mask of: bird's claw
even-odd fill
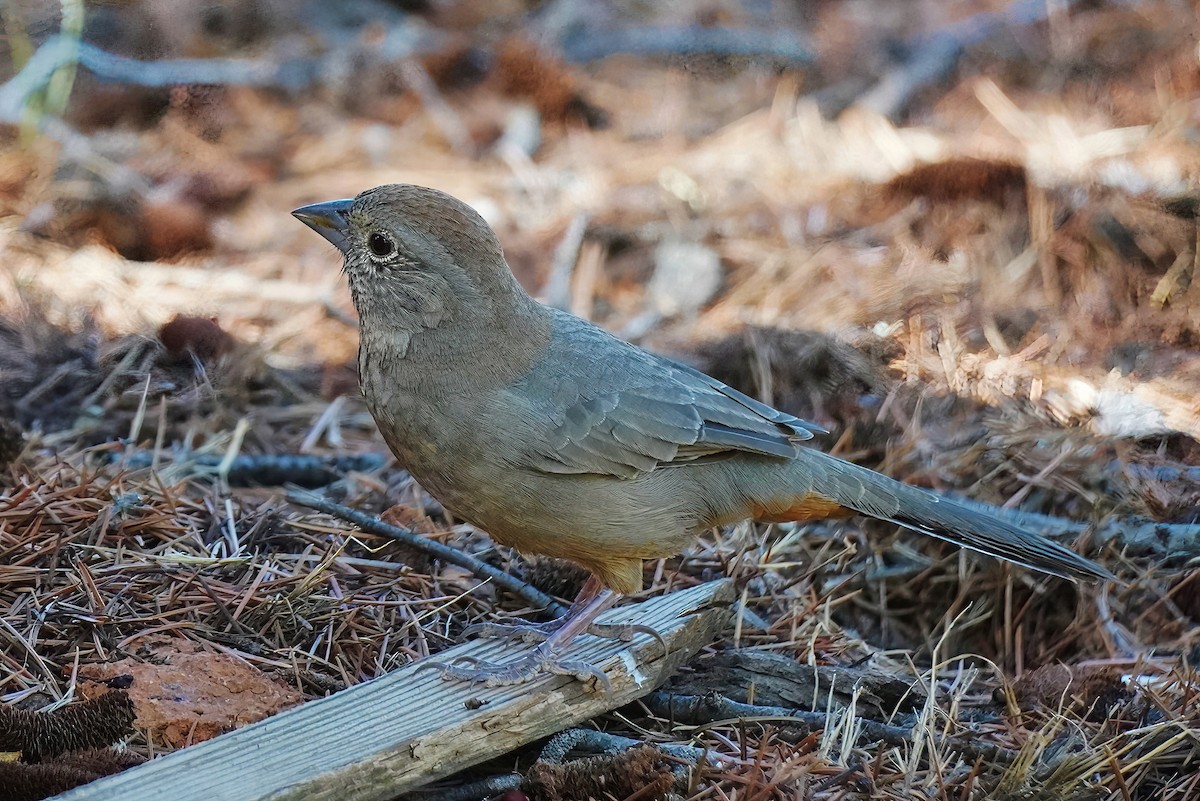
[[[453,663],[425,662],[417,670],[428,668],[437,670],[443,679],[481,683],[488,688],[525,683],[533,680],[543,674],[571,676],[580,681],[592,679],[606,697],[613,695],[611,682],[601,669],[589,663],[575,660],[562,660],[537,649],[527,656],[507,664],[492,663],[470,656],[460,656],[454,662],[467,664],[472,667],[466,667]]]
[[[604,638],[617,640],[623,642],[631,642],[637,634],[643,634],[652,637],[662,646],[664,653],[669,651],[666,641],[658,631],[652,627],[641,624],[626,623],[616,624],[594,623],[587,629],[587,633]]]
[[[508,642],[542,643],[563,625],[561,619],[539,624],[520,624],[478,623],[467,627],[462,634],[463,639],[472,636],[501,639]],[[669,649],[666,642],[659,632],[652,627],[640,624],[623,623],[619,624],[593,623],[585,631],[598,637],[626,642],[631,642],[637,634],[644,634],[653,638],[662,646],[665,654]]]
[[[547,639],[557,630],[558,626],[553,625],[556,621],[550,623],[538,624],[504,624],[488,622],[472,624],[463,630],[461,637],[465,639],[473,636],[491,639],[501,639],[507,642],[521,641],[527,643],[540,643]]]

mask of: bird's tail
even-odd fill
[[[1105,568],[1043,536],[1022,528],[998,517],[919,488],[898,482],[883,475],[811,448],[801,448],[795,466],[804,473],[804,482],[818,497],[827,498],[854,512],[889,521],[960,546],[1067,579],[1116,579]]]

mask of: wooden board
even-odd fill
[[[727,621],[734,592],[726,579],[609,611],[603,622],[635,622],[654,627],[669,646],[667,655],[655,639],[639,634],[631,644],[584,635],[567,654],[568,659],[586,660],[603,668],[613,684],[609,698],[572,677],[550,676],[522,685],[494,688],[442,680],[435,671],[419,670],[417,663],[206,742],[170,754],[55,797],[66,801],[253,801],[260,799],[331,799],[365,801],[390,798],[583,721],[649,693],[671,675],[678,666],[711,640]],[[506,662],[533,646],[478,639],[438,654],[440,661],[464,655]]]

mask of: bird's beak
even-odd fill
[[[292,212],[295,217],[325,238],[345,254],[349,238],[349,213],[354,199],[342,199],[308,205],[297,209]]]

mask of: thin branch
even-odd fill
[[[293,484],[308,488],[324,486],[351,472],[369,472],[380,469],[387,463],[387,458],[378,452],[344,456],[332,456],[298,453],[278,454],[239,454],[230,461],[225,479],[230,486],[278,486]],[[173,457],[172,466],[178,468],[193,468],[196,474],[215,473],[225,457],[215,454],[180,454]],[[123,453],[115,450],[108,455],[114,462],[124,458],[123,466],[131,470],[150,468],[154,463],[155,453],[146,449]]]
[[[570,304],[570,289],[572,274],[577,263],[589,219],[586,213],[580,212],[573,217],[553,254],[551,270],[542,290],[542,299],[544,303],[557,309],[567,310]]]
[[[292,490],[287,493],[286,498],[289,502],[325,513],[352,523],[367,532],[391,538],[430,554],[439,559],[464,568],[481,578],[487,579],[557,617],[565,613],[565,608],[549,596],[527,583],[460,550],[427,538],[408,529],[388,524],[375,517],[341,505],[313,493],[300,490]]]
[[[204,59],[173,59],[150,61],[132,58],[111,53],[81,41],[78,45],[78,63],[89,70],[98,78],[105,81],[148,87],[167,87],[182,84],[239,85],[300,90],[316,82],[318,78],[320,62],[313,59],[290,59],[278,62],[272,59],[222,58]]]
[[[1002,11],[980,13],[911,42],[907,49],[911,56],[907,62],[887,72],[872,89],[859,98],[856,104],[892,118],[902,115],[916,94],[941,79],[952,70],[967,47],[984,41],[1003,29],[1030,25],[1044,20],[1056,8],[1066,11],[1077,0],[1060,0],[1057,4],[1042,0],[1017,0]]]
[[[434,50],[444,42],[444,37],[436,31],[403,22],[390,27],[382,38],[357,47],[332,47],[318,56],[245,59],[168,59],[152,61],[121,56],[62,34],[48,37],[16,75],[0,87],[0,122],[17,125],[29,122],[27,111],[29,100],[43,89],[60,68],[72,63],[85,68],[101,81],[151,87],[198,84],[266,87],[297,91],[346,76],[356,54],[383,62],[396,61]],[[132,171],[98,156],[86,138],[56,116],[44,115],[34,121],[40,132],[64,145],[68,156],[111,178],[121,179],[119,185],[135,193],[147,191],[146,181]]]
[[[400,797],[399,801],[423,801],[427,799],[437,799],[437,801],[470,801],[497,796],[520,787],[523,777],[516,773],[510,773],[491,776],[483,779],[452,787],[436,785],[417,790]]]
[[[727,719],[737,720],[758,718],[785,719],[795,722],[798,726],[813,731],[822,730],[830,726],[830,717],[823,712],[815,712],[784,707],[741,703],[728,699],[716,692],[699,695],[676,695],[668,691],[656,691],[642,700],[654,715],[676,722],[694,725],[704,725]],[[1016,751],[988,743],[974,737],[939,737],[935,739],[941,749],[955,751],[971,758],[980,757],[996,762],[1013,763],[1019,755]],[[899,746],[912,744],[914,738],[913,729],[857,717],[854,722],[854,729],[869,739]]]
[[[747,57],[782,62],[792,65],[810,65],[815,59],[814,52],[795,31],[761,30],[692,26],[682,27],[653,26],[611,30],[586,29],[573,32],[561,40],[561,47],[568,60],[583,62],[595,60],[619,53],[642,55],[706,55]]]
[[[320,56],[302,58],[286,57],[141,60],[112,53],[63,35],[55,35],[47,39],[14,77],[0,87],[0,120],[14,123],[19,122],[30,97],[42,89],[59,68],[73,62],[87,69],[101,81],[149,87],[162,87],[195,84],[266,87],[297,91],[307,88],[323,80],[329,74],[334,74],[348,55],[337,47]],[[413,30],[393,31],[374,47],[367,47],[384,61],[400,60],[430,50],[441,38]]]
[[[592,729],[574,728],[559,733],[550,739],[544,747],[539,757],[540,761],[558,764],[564,763],[568,754],[574,751],[596,754],[609,754],[622,752],[647,744],[643,741]],[[704,760],[715,761],[726,761],[725,757],[718,754],[712,754],[708,750],[680,744],[666,743],[652,743],[655,747],[667,754],[683,762],[697,764]]]

